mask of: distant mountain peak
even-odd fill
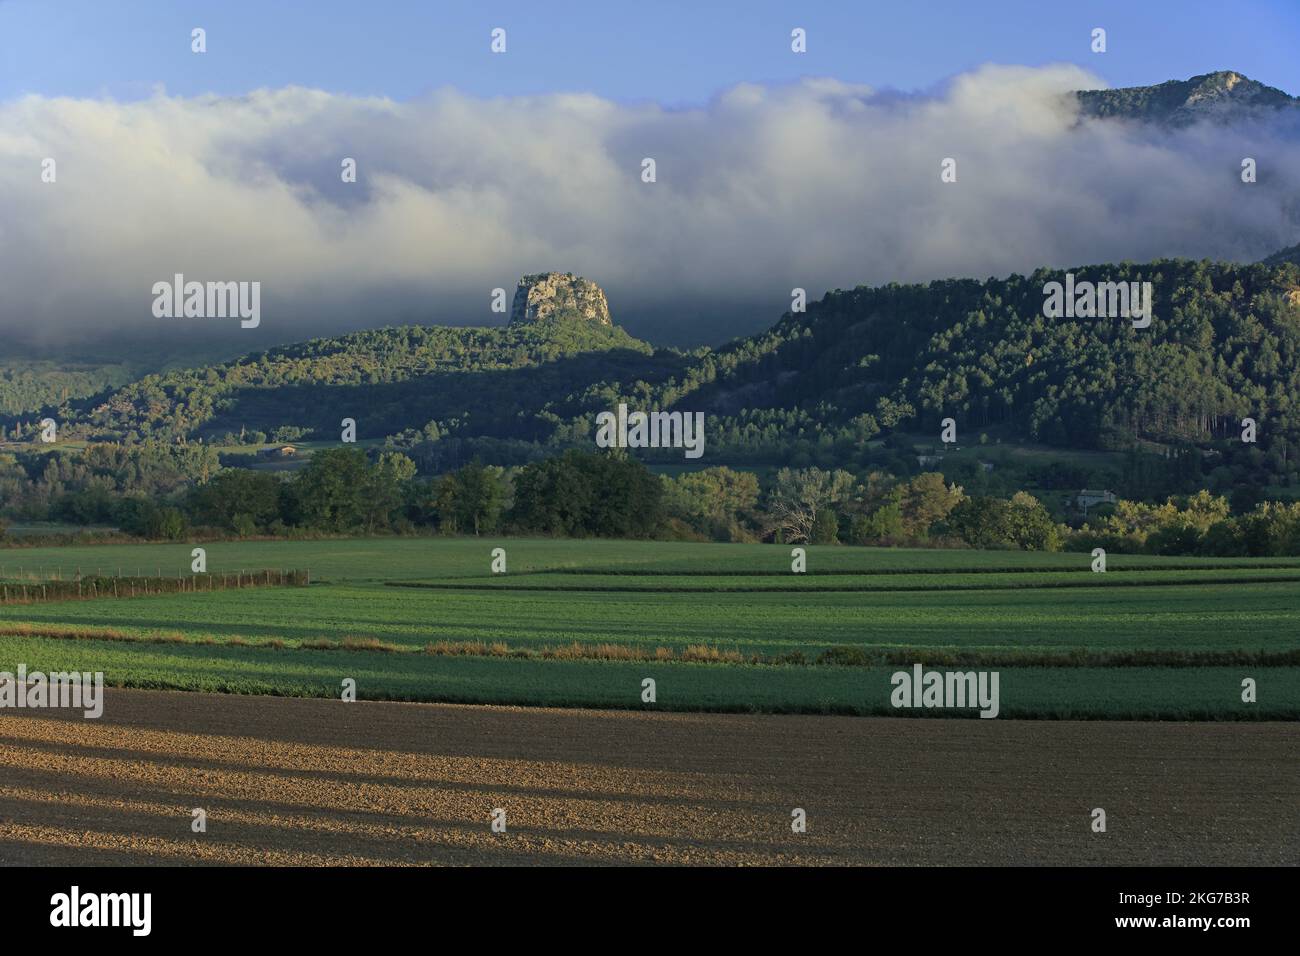
[[[595,322],[607,326],[613,325],[605,294],[596,283],[572,273],[547,272],[523,276],[519,281],[512,305],[510,325],[557,319]]]
[[[1194,76],[1186,80],[1173,80],[1152,86],[1082,91],[1076,93],[1083,114],[1090,117],[1130,119],[1172,126],[1185,126],[1200,121],[1229,122],[1272,110],[1295,108],[1300,100],[1280,90],[1251,79],[1236,71],[1226,70]]]

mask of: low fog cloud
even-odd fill
[[[136,102],[28,97],[0,104],[0,335],[59,342],[106,335],[148,334],[167,341],[226,323],[236,344],[242,334],[234,320],[154,318],[151,286],[180,272],[188,279],[262,281],[262,335],[281,341],[397,322],[496,324],[507,318],[489,311],[491,291],[536,270],[575,271],[605,287],[617,322],[654,341],[711,341],[767,326],[789,307],[790,288],[803,286],[814,299],[830,288],[957,276],[1001,276],[1038,267],[1182,256],[1252,260],[1300,239],[1300,129],[1294,116],[1229,128],[1203,125],[1175,132],[1114,122],[1080,121],[1066,92],[1104,85],[1078,68],[988,67],[956,78],[932,96],[901,95],[820,79],[782,87],[737,85],[698,109],[672,110],[581,95],[478,99],[448,89],[411,103],[350,97],[294,87],[234,98],[157,96]],[[1246,155],[1258,160],[1259,182],[1242,184],[1239,166]],[[957,159],[957,183],[940,182],[940,161]],[[358,161],[358,183],[339,180],[344,157]],[[641,182],[642,158],[656,160],[657,183]],[[41,182],[41,161],[57,162],[57,183]]]

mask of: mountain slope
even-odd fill
[[[56,411],[66,437],[135,441],[154,437],[168,440],[215,439],[247,429],[287,427],[325,437],[337,435],[342,417],[355,418],[361,436],[374,438],[439,421],[438,431],[468,426],[480,434],[530,436],[533,415],[549,403],[565,403],[572,391],[609,378],[657,377],[659,368],[672,369],[681,361],[668,352],[656,360],[653,348],[612,325],[541,321],[499,328],[413,326],[370,330],[273,349],[227,363],[151,375],[115,391],[99,403],[69,403]]]
[[[1124,319],[1045,318],[1043,285],[1063,275],[1045,270],[997,281],[949,280],[920,285],[891,285],[829,294],[802,315],[788,315],[769,332],[740,342],[710,357],[707,375],[697,368],[671,399],[724,416],[759,407],[807,410],[827,424],[848,422],[863,414],[873,416],[875,426],[939,432],[940,419],[953,417],[964,432],[995,427],[1014,438],[1077,448],[1126,448],[1135,441],[1208,442],[1237,434],[1242,416],[1268,421],[1269,437],[1286,434],[1300,441],[1300,267],[1164,260],[1145,265],[1095,266],[1074,270],[1079,281],[1151,281],[1156,317],[1149,329],[1135,329]]]
[[[1189,125],[1199,121],[1230,122],[1275,110],[1295,108],[1300,100],[1282,91],[1250,79],[1235,71],[1221,71],[1192,77],[1187,80],[1173,80],[1152,86],[1076,92],[1083,116],[1135,120],[1177,127]]]
[[[941,419],[955,418],[963,435],[992,428],[1008,439],[1083,449],[1132,447],[1136,442],[1205,443],[1233,437],[1247,415],[1264,424],[1262,448],[1282,437],[1300,444],[1300,267],[1163,260],[1152,263],[1093,266],[1074,270],[1078,281],[1152,283],[1156,320],[1144,330],[1121,318],[1045,318],[1043,285],[1063,276],[1046,270],[1000,280],[954,280],[838,291],[756,336],[690,355],[655,349],[611,325],[543,321],[491,329],[410,327],[376,330],[276,349],[230,363],[148,377],[116,391],[99,404],[61,409],[64,436],[114,440],[222,440],[247,428],[335,440],[343,418],[354,418],[364,439],[406,434],[406,444],[434,437],[485,438],[547,444],[589,441],[594,413],[618,404],[708,412],[712,454],[722,460],[785,461],[795,448],[831,441],[857,446],[883,429],[938,434]]]
[[[1300,265],[1300,243],[1293,246],[1280,250],[1260,260],[1261,264],[1269,266],[1277,266],[1287,264],[1293,264]]]

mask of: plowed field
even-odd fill
[[[318,864],[1294,864],[1300,861],[1300,725],[1283,723],[1138,723],[668,714],[361,702],[108,690],[104,716],[96,721],[62,711],[4,711],[0,717],[0,864]],[[1090,813],[1099,806],[1107,813],[1107,832],[1093,833]],[[792,809],[807,813],[807,833],[791,832]],[[191,832],[193,809],[207,811],[207,832]],[[506,833],[492,832],[492,813],[506,811]]]

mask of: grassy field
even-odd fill
[[[0,668],[102,670],[109,684],[335,697],[344,677],[354,678],[361,698],[752,711],[923,714],[953,712],[892,710],[888,675],[914,664],[999,670],[1003,716],[1200,719],[1300,718],[1300,559],[1241,560],[1111,556],[1106,574],[1092,573],[1090,554],[808,548],[808,574],[791,574],[788,546],[413,538],[205,544],[211,573],[264,568],[312,569],[311,587],[240,590],[0,606]],[[192,544],[0,550],[0,579],[101,572],[187,575]],[[1259,703],[1240,702],[1242,678],[1259,681]],[[506,549],[508,574],[490,574],[491,551]],[[641,703],[641,680],[657,681],[657,703]]]
[[[206,543],[209,570],[218,573],[273,567],[312,569],[314,579],[352,582],[484,576],[490,573],[491,551],[499,546],[507,551],[509,574],[546,572],[613,574],[790,574],[790,546],[592,540],[424,538],[400,538],[247,541]],[[1089,574],[1092,560],[1089,554],[923,549],[876,549],[849,547],[808,547],[808,574],[863,574],[1066,570]],[[191,543],[63,547],[19,547],[0,549],[0,576],[18,568],[113,573],[142,571],[189,574]],[[1291,568],[1300,573],[1300,558],[1191,558],[1136,555],[1110,555],[1107,572],[1169,568]]]

